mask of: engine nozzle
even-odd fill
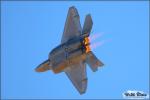
[[[83,41],[84,47],[85,47],[85,51],[87,54],[90,50],[91,52],[90,43],[90,39],[87,37],[85,37]]]

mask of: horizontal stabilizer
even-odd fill
[[[49,66],[50,62],[51,61],[47,60],[45,61],[41,64],[35,69],[37,72],[44,72],[48,70],[50,70],[51,67]]]
[[[93,72],[94,70],[94,72],[98,70],[98,66],[103,66],[104,64],[98,59],[97,58],[93,53],[91,50],[89,53],[87,53],[86,63],[89,65],[92,70]]]
[[[82,33],[85,34],[90,34],[93,24],[93,22],[90,14],[86,15],[86,16],[83,28]]]

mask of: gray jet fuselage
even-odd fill
[[[104,65],[94,54],[92,51],[91,51],[89,38],[93,24],[92,18],[90,14],[88,14],[86,15],[83,27],[82,29],[80,22],[80,18],[77,9],[73,6],[69,8],[67,16],[61,42],[62,43],[55,48],[49,53],[49,57],[45,61],[35,68],[36,71],[39,72],[44,72],[50,70],[51,70],[55,73],[65,72],[65,73],[67,76],[71,81],[80,94],[82,94],[86,92],[87,84],[88,80],[86,70],[86,65],[88,64],[92,71],[94,72],[98,70],[98,67],[100,67]]]
[[[50,52],[49,57],[50,63],[51,61],[50,65],[52,68],[54,73],[60,73],[62,71],[71,64],[71,65],[76,63],[82,60],[85,61],[86,57],[86,53],[88,53],[90,49],[89,44],[90,44],[88,39],[88,34],[81,34],[81,36],[77,37],[75,37],[60,45],[55,48]]]

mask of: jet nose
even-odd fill
[[[42,63],[36,68],[35,69],[36,72],[44,72],[48,70],[50,70],[49,62],[50,64],[49,60],[47,60]]]
[[[40,67],[38,67],[34,69],[36,70],[34,71],[39,72],[44,72],[44,69]]]

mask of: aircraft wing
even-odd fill
[[[81,94],[85,92],[87,87],[87,82],[86,71],[86,67],[85,63],[81,62],[80,62],[76,64],[71,66],[66,69],[65,68],[65,73],[66,73],[68,77],[71,81],[75,87],[79,92]]]
[[[79,36],[81,34],[82,30],[79,18],[79,15],[77,9],[73,6],[74,7],[70,7],[68,13],[67,18],[65,24],[63,35],[61,41],[61,43],[63,43],[76,36]]]

